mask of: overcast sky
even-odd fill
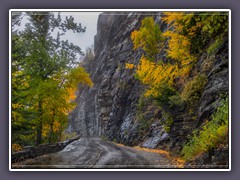
[[[65,19],[66,16],[70,16],[70,15],[74,17],[75,22],[80,23],[81,23],[84,28],[85,25],[86,29],[86,32],[82,33],[78,33],[69,32],[65,35],[64,39],[68,39],[68,40],[76,45],[80,46],[83,51],[85,51],[86,47],[87,47],[91,46],[94,42],[94,36],[96,35],[97,31],[97,25],[98,15],[102,12],[62,12],[61,15],[62,15],[62,19]]]
[[[102,12],[61,12],[62,20],[65,20],[65,17],[68,16],[73,16],[76,23],[81,23],[83,27],[86,27],[86,31],[84,33],[80,33],[66,32],[65,36],[63,37],[62,38],[62,39],[67,40],[72,43],[79,46],[82,50],[84,53],[85,51],[85,49],[90,46],[94,43],[94,36],[96,35],[97,31],[97,25],[98,15]],[[25,16],[22,21],[22,23],[20,28],[21,30],[24,29],[24,26],[27,21],[28,23],[27,17]]]

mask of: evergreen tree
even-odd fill
[[[88,85],[92,84],[88,74],[82,68],[78,67],[77,54],[83,54],[80,48],[67,41],[60,40],[62,35],[66,32],[70,30],[77,33],[82,33],[86,31],[81,25],[74,22],[74,18],[72,16],[68,17],[63,21],[59,12],[57,16],[56,14],[49,12],[28,12],[24,14],[28,16],[29,21],[22,32],[17,31],[13,31],[12,40],[12,88],[13,86],[12,100],[13,110],[12,115],[13,117],[12,122],[22,119],[33,124],[31,129],[35,131],[34,132],[36,142],[34,143],[37,145],[41,144],[43,141],[44,132],[46,132],[47,127],[51,127],[48,131],[49,140],[47,141],[51,142],[54,127],[54,123],[58,122],[62,125],[66,120],[67,113],[71,108],[70,103],[66,98],[72,94],[68,91],[76,90],[73,86],[77,87],[77,83],[84,83]],[[13,27],[21,21],[21,16],[12,16]],[[57,37],[53,38],[53,31],[57,33]],[[26,111],[18,114],[19,109],[25,110]],[[74,72],[78,71],[78,76],[74,76]],[[27,112],[32,112],[31,115],[26,113]],[[23,105],[19,103],[24,101]],[[24,83],[19,81],[20,78]],[[63,129],[58,132],[62,133]],[[24,88],[20,86],[25,86]]]

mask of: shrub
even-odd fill
[[[12,152],[17,152],[22,150],[22,146],[18,144],[14,144],[16,143],[12,144]]]
[[[177,93],[178,94],[169,97],[169,102],[170,106],[169,108],[173,109],[177,108],[182,111],[185,107],[185,102],[179,94]]]
[[[175,98],[177,95],[177,91],[172,87],[166,84],[165,84],[160,87],[159,86],[158,92],[158,96],[156,97],[155,98],[158,103],[161,107],[167,108],[171,108],[172,107],[174,103],[179,103],[175,101],[177,99]]]
[[[205,86],[207,82],[207,76],[204,74],[197,74],[192,80],[188,81],[184,87],[183,92],[182,90],[181,96],[184,100],[190,103],[190,105],[194,105],[200,99],[202,92],[203,91]]]
[[[193,160],[198,156],[205,152],[217,147],[219,145],[225,141],[228,135],[228,98],[226,98],[226,99],[222,101],[222,104],[212,116],[212,120],[206,123],[203,127],[199,132],[195,131],[193,134],[193,136],[189,142],[185,144],[182,151],[182,155],[185,160]]]
[[[210,55],[214,54],[217,49],[223,44],[223,38],[218,36],[214,42],[214,43],[211,44],[207,50],[207,53]]]
[[[164,111],[163,110],[162,117],[164,121],[164,129],[168,134],[170,131],[171,127],[173,123],[173,119],[171,115],[168,113]]]
[[[146,106],[150,99],[150,98],[145,97],[143,94],[139,97],[137,107],[138,112],[142,111],[145,106]]]

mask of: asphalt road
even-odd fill
[[[21,168],[69,168],[73,169],[78,168],[127,168],[131,169],[138,168],[178,168],[177,163],[171,160],[165,156],[160,154],[138,150],[132,147],[120,146],[108,141],[104,141],[99,138],[87,137],[83,137],[78,140],[72,143],[67,146],[61,151],[55,154],[47,155],[30,160],[25,161],[21,164]]]

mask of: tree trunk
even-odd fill
[[[53,123],[51,123],[50,126],[50,130],[49,135],[48,144],[51,144],[53,132]]]
[[[53,132],[53,127],[55,114],[55,110],[53,108],[53,114],[52,121],[50,125],[50,130],[49,135],[48,144],[51,144]]]
[[[42,101],[39,101],[38,104],[38,113],[39,121],[37,127],[37,131],[36,144],[37,146],[42,143]]]

